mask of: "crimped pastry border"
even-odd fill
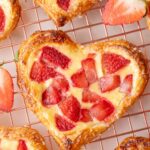
[[[115,150],[121,150],[125,149],[128,150],[128,147],[130,149],[132,144],[132,140],[133,142],[136,146],[140,145],[138,146],[143,146],[141,147],[145,149],[142,150],[149,150],[150,148],[150,139],[149,138],[141,137],[127,137],[129,138],[125,138]],[[132,150],[137,150],[136,148],[134,149],[132,147]],[[144,144],[145,147],[143,147]]]
[[[46,127],[49,127],[49,125],[45,119],[40,115],[38,114],[39,110],[36,106],[36,102],[32,96],[28,88],[28,85],[25,84],[24,79],[24,73],[22,63],[26,64],[26,60],[22,60],[24,56],[27,60],[29,52],[28,47],[32,47],[33,46],[35,47],[41,44],[51,42],[55,42],[60,44],[63,43],[67,43],[72,44],[72,48],[77,48],[79,45],[73,42],[64,32],[60,31],[48,30],[50,31],[39,31],[33,34],[28,40],[23,43],[19,51],[19,60],[17,64],[18,82],[19,87],[20,87],[23,92],[22,94],[25,99],[26,99],[27,105],[38,117],[41,121]],[[143,92],[148,81],[148,72],[147,63],[142,53],[138,51],[136,47],[130,43],[126,41],[122,40],[113,40],[115,41],[102,42],[98,42],[84,46],[88,48],[88,47],[92,48],[98,51],[101,49],[102,50],[107,47],[110,46],[119,46],[124,47],[126,52],[137,62],[140,69],[140,71],[139,75],[141,78],[141,80],[139,84],[139,88],[138,88],[136,93],[132,99],[127,97],[121,104],[120,106],[120,110],[118,110],[118,116],[121,117],[126,111],[136,100],[142,93]],[[84,130],[81,135],[77,137],[75,141],[70,141],[70,140],[66,138],[64,139],[60,139],[53,134],[53,136],[57,142],[60,146],[62,150],[78,150],[81,145],[89,142],[95,137],[105,131],[108,127],[102,127],[104,128],[95,127],[97,128],[88,129]],[[115,117],[111,120],[110,120],[109,124],[111,124],[119,118]]]
[[[48,14],[50,18],[52,18],[57,26],[61,26],[65,25],[68,21],[70,21],[75,17],[79,15],[81,15],[91,8],[97,3],[98,3],[98,0],[78,0],[78,5],[79,5],[76,9],[73,5],[73,8],[69,11],[65,11],[60,8],[57,5],[56,8],[49,8],[48,5],[49,7],[48,3],[50,3],[51,4],[51,6],[55,4],[54,3],[56,3],[56,0],[53,2],[51,2],[51,3],[48,0],[42,1],[44,0],[34,0],[35,3],[39,6],[44,9],[47,14]]]
[[[47,147],[46,149],[44,138],[34,129],[33,129],[26,127],[2,127],[1,125],[0,130],[0,139],[6,138],[4,139],[8,140],[6,139],[11,140],[15,140],[19,141],[21,139],[26,141],[30,141],[32,146],[34,149],[35,150],[47,150]]]
[[[21,7],[19,3],[19,0],[12,0],[10,1],[11,5],[13,11],[11,15],[11,19],[9,23],[8,28],[4,30],[5,31],[1,33],[0,36],[0,41],[6,39],[16,27],[19,21],[19,19],[21,15]]]

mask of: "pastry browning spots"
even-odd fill
[[[0,40],[2,40],[8,37],[15,28],[16,27],[20,17],[21,9],[20,5],[18,0],[1,0],[0,3]]]
[[[130,137],[123,140],[123,142],[114,150],[132,150],[130,149],[135,150],[150,150],[150,139],[149,138],[139,137]]]
[[[45,145],[44,138],[35,130],[30,128],[24,127],[0,127],[0,150],[47,150],[46,146]]]

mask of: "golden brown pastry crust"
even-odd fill
[[[20,17],[21,13],[21,8],[18,0],[8,0],[9,4],[10,2],[10,6],[12,10],[11,13],[10,11],[11,17],[10,16],[9,20],[6,26],[5,27],[4,31],[1,33],[0,34],[0,40],[6,39],[11,33],[15,28],[16,27]],[[6,22],[8,18],[6,16]]]
[[[44,138],[34,129],[33,129],[26,127],[0,127],[0,139],[2,140],[3,138],[7,140],[14,140],[18,141],[21,140],[30,141],[31,145],[34,149],[32,150],[47,150],[47,147],[46,149]]]
[[[126,51],[137,63],[140,69],[139,76],[138,86],[135,94],[131,97],[126,97],[126,99],[120,104],[118,112],[118,115],[111,119],[110,120],[107,126],[102,127],[89,128],[85,130],[77,137],[72,141],[68,138],[67,137],[63,139],[58,137],[53,133],[51,133],[52,135],[60,146],[62,150],[76,150],[80,148],[80,146],[84,144],[89,142],[98,135],[105,131],[111,124],[123,115],[126,111],[137,99],[142,93],[148,81],[147,67],[147,63],[142,53],[139,52],[135,46],[128,42],[123,40],[113,40],[115,41],[102,42],[98,42],[88,45],[84,47],[87,48],[95,49],[95,51],[103,51],[106,47],[111,46],[124,47],[124,51]],[[79,45],[73,42],[64,32],[60,31],[56,31],[50,30],[52,31],[40,31],[35,33],[26,41],[22,44],[20,49],[19,52],[19,60],[17,64],[18,82],[19,87],[20,87],[23,92],[23,97],[26,99],[27,105],[38,117],[44,125],[48,128],[49,128],[49,123],[42,116],[39,112],[40,112],[40,108],[36,106],[37,102],[36,101],[30,92],[29,84],[27,80],[26,82],[26,76],[24,76],[25,65],[27,64],[28,58],[32,50],[31,47],[37,48],[45,43],[47,43],[51,44],[51,42],[57,43],[60,44],[66,43],[71,45],[71,50],[77,49]]]
[[[114,150],[150,150],[150,139],[149,138],[141,137],[129,137],[123,140],[123,142]]]
[[[81,15],[88,10],[98,2],[98,0],[76,0],[72,1],[69,9],[67,10],[69,11],[65,11],[58,6],[56,0],[34,0],[36,4],[43,8],[46,11],[50,18],[52,18],[57,26],[61,26],[65,25],[68,21],[72,20],[73,17]]]

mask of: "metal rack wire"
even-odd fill
[[[60,29],[66,31],[70,35],[72,39],[82,44],[86,44],[100,40],[119,39],[123,39],[128,40],[132,42],[138,46],[147,58],[150,64],[150,31],[148,31],[144,19],[139,22],[129,25],[112,26],[104,25],[101,19],[103,5],[98,5],[86,13],[83,17],[75,18],[72,22],[68,23],[65,27],[59,28],[56,27],[43,11],[42,9],[38,7],[33,4],[32,0],[21,0],[20,2],[22,6],[22,15],[18,26],[10,37],[6,40],[0,43],[0,62],[4,63],[4,67],[9,70],[13,78],[15,90],[15,100],[13,109],[11,113],[4,113],[0,112],[0,124],[8,126],[20,126],[27,125],[38,130],[44,137],[46,141],[49,150],[55,150],[59,149],[45,128],[32,113],[31,111],[26,108],[26,105],[21,95],[16,81],[17,79],[15,61],[15,54],[19,47],[20,43],[28,38],[30,34],[37,30],[54,29]],[[101,137],[99,137],[89,144],[84,146],[83,149],[88,150],[92,149],[95,150],[113,150],[117,146],[120,141],[126,137],[131,136],[137,135],[146,136],[150,136],[150,81],[145,91],[141,97],[138,101],[120,120],[113,124],[111,128],[106,131]]]

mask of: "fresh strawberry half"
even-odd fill
[[[1,33],[4,29],[5,25],[5,15],[3,10],[0,6],[0,31]]]
[[[40,58],[42,62],[52,65],[53,64],[54,66],[58,66],[62,68],[63,69],[68,68],[68,67],[70,60],[68,57],[61,53],[57,50],[55,48],[46,46],[47,47],[43,47],[42,50],[41,58]]]
[[[76,73],[71,76],[71,79],[74,87],[83,88],[87,88],[88,86],[88,82],[86,78],[85,71],[81,69],[82,70],[77,71]]]
[[[112,25],[126,24],[133,23],[140,20],[146,13],[146,1],[144,0],[108,0],[108,2],[106,4],[105,9],[103,13],[103,17],[104,23]]]
[[[130,63],[130,60],[127,59],[119,55],[112,53],[105,53],[104,55],[103,53],[102,60],[102,65],[106,74],[107,73],[109,74],[117,72],[118,70],[126,66]]]
[[[92,121],[92,118],[88,109],[81,109],[80,120],[82,122],[87,122]]]
[[[57,3],[59,7],[66,11],[68,10],[70,4],[70,0],[57,0]]]
[[[115,109],[111,102],[110,102],[106,100],[103,100],[98,103],[93,105],[90,109],[90,111],[91,115],[100,121],[102,121],[109,117],[114,111]]]
[[[133,76],[134,75],[131,74],[127,75],[123,81],[123,82],[120,87],[120,91],[127,94],[130,94],[132,90],[133,80]]]
[[[82,95],[82,101],[85,102],[92,103],[99,102],[99,101],[104,99],[104,98],[93,92],[92,92],[88,89],[84,89]]]
[[[97,78],[97,73],[96,69],[95,60],[91,58],[88,58],[82,61],[82,66],[85,72],[86,77],[89,83],[90,84],[91,84],[97,81],[98,77]]]
[[[56,115],[55,118],[56,123],[56,127],[61,131],[67,131],[72,129],[76,126],[74,124],[68,121],[63,117],[59,115]]]
[[[54,78],[57,74],[57,72],[52,68],[46,65],[39,62],[34,62],[33,66],[32,66],[30,74],[30,78],[35,81],[40,83],[41,82],[48,80],[50,78]]]
[[[80,104],[77,99],[73,96],[69,96],[69,97],[59,103],[59,107],[65,116],[72,120],[72,121],[77,122],[79,120],[80,112]]]
[[[100,84],[101,92],[104,92],[102,93],[107,92],[113,90],[120,86],[120,76],[119,75],[109,76],[111,75],[107,75],[105,76],[100,78]]]
[[[7,112],[11,111],[13,105],[14,99],[14,94],[13,81],[11,77],[11,76],[8,71],[2,68],[0,68],[0,110]]]
[[[61,92],[65,92],[69,90],[69,84],[67,80],[66,80],[64,76],[57,76],[57,77],[53,79],[52,87],[53,86],[54,87]]]
[[[55,88],[51,86],[43,92],[42,97],[42,102],[43,106],[47,107],[51,107],[49,106],[59,103],[62,99],[61,94],[58,89]]]
[[[19,144],[17,150],[28,150],[28,149],[24,140],[19,140]]]

